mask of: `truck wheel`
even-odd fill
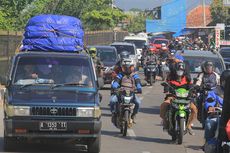
[[[4,143],[4,147],[3,145],[4,151],[11,151],[15,148],[16,140],[14,138],[8,137],[4,137],[4,141],[3,139]]]
[[[87,147],[88,147],[88,153],[99,153],[100,152],[101,142],[101,133],[98,134],[100,135],[96,136],[98,137],[90,141]]]

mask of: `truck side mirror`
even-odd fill
[[[6,76],[0,76],[0,84],[6,86],[8,84],[8,80]]]

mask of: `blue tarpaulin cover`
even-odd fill
[[[25,28],[23,43],[23,45],[21,49],[21,51],[46,51],[67,52],[77,52],[81,50],[82,50],[84,41],[83,40],[84,36],[84,32],[83,30],[81,21],[77,18],[69,16],[57,15],[53,15],[50,14],[46,15],[39,15],[31,18],[28,22]]]

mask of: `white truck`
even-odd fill
[[[136,36],[128,36],[124,37],[124,41],[127,42],[135,44],[137,51],[138,60],[139,60],[140,62],[141,58],[142,49],[145,47],[143,46],[148,44],[148,39],[147,37],[135,35]]]

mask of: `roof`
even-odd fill
[[[111,44],[109,44],[113,46],[114,45],[121,45],[134,46],[134,44],[133,43],[121,42],[115,42]]]
[[[37,51],[22,51],[24,52],[20,52],[15,55],[18,56],[25,56],[29,55],[40,56],[48,56],[46,55],[51,56],[60,56],[58,57],[63,56],[68,56],[77,57],[84,58],[88,57],[88,55],[83,53],[79,53],[75,52],[77,53],[74,53],[70,52],[72,53],[62,52],[47,52],[43,51],[45,52]]]
[[[215,57],[220,56],[218,52],[205,51],[197,50],[184,50],[184,55],[182,56],[190,56],[205,57]]]
[[[117,49],[115,47],[106,45],[96,45],[94,46],[87,46],[87,48],[95,47],[95,48],[108,49]]]
[[[126,36],[125,35],[124,40],[145,40],[146,42],[147,38],[145,37],[138,36],[134,35],[136,36]]]
[[[200,5],[194,8],[187,14],[186,23],[186,27],[193,27],[204,26],[204,18],[203,16],[204,10],[202,5]],[[206,26],[212,21],[211,15],[210,6],[205,6],[205,20],[206,18],[205,22]]]

